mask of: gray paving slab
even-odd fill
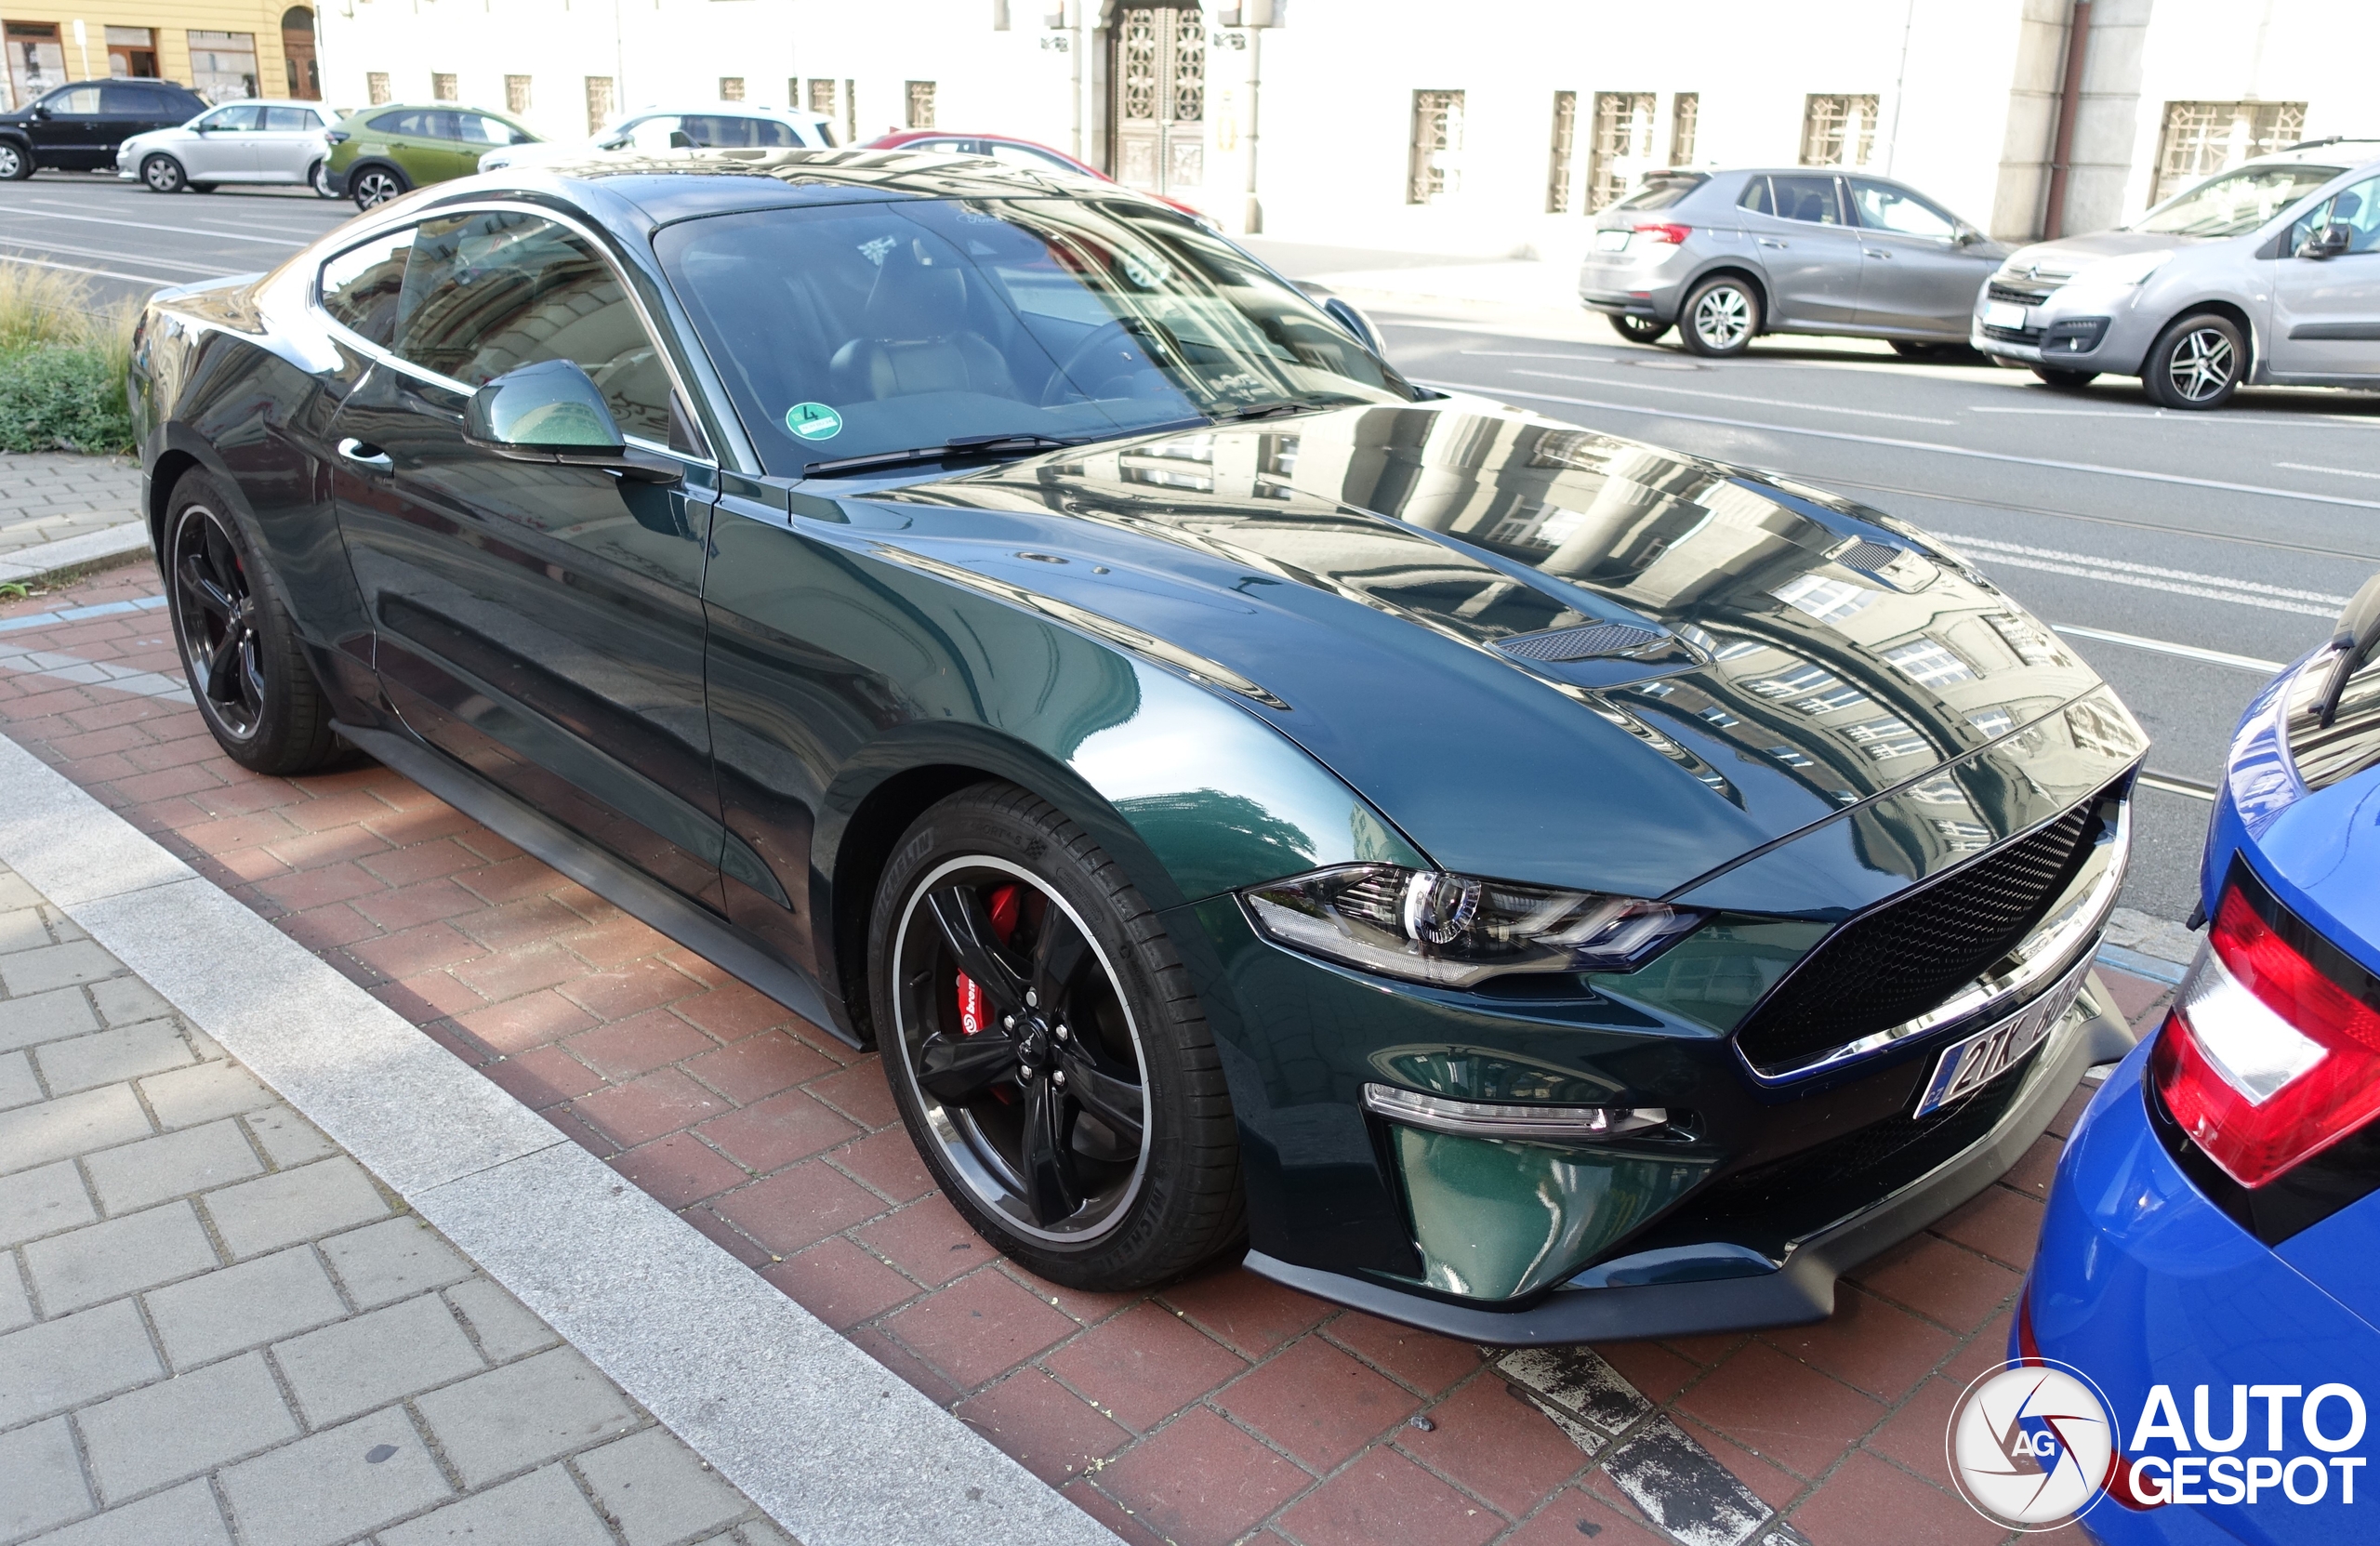
[[[493,1363],[503,1363],[555,1344],[560,1340],[553,1330],[497,1285],[483,1277],[473,1277],[450,1287],[444,1297],[462,1313],[485,1356]]]
[[[16,1263],[5,1256],[0,1256],[0,1334],[32,1324],[34,1318],[30,1295]]]
[[[249,1354],[165,1380],[78,1410],[76,1417],[103,1498],[126,1498],[298,1437],[301,1431],[261,1354]]]
[[[139,1080],[139,1090],[163,1126],[173,1129],[209,1121],[271,1105],[275,1097],[245,1069],[232,1063],[208,1063]]]
[[[336,1321],[350,1313],[311,1247],[298,1246],[150,1292],[144,1302],[169,1364],[182,1370]]]
[[[86,990],[99,1012],[111,1024],[122,1024],[165,1017],[173,1013],[172,1006],[150,985],[134,976],[121,976],[90,984]]]
[[[35,1076],[30,1055],[27,1051],[18,1050],[0,1054],[0,1111],[35,1102],[44,1098],[44,1092]]]
[[[361,1306],[370,1307],[471,1277],[473,1266],[417,1217],[407,1215],[335,1235],[324,1241],[321,1249],[350,1297]]]
[[[75,1519],[93,1510],[94,1500],[84,1476],[67,1420],[62,1417],[0,1434],[0,1539],[12,1539]]]
[[[122,1145],[86,1156],[84,1167],[104,1208],[111,1216],[124,1214],[169,1199],[218,1187],[261,1173],[265,1167],[235,1121],[227,1119]]]
[[[101,1023],[84,989],[71,987],[0,1001],[0,1050],[19,1049],[62,1037],[99,1030]]]
[[[223,1470],[218,1478],[248,1546],[328,1546],[416,1513],[455,1495],[403,1411],[391,1407],[310,1436]]]
[[[500,1541],[505,1546],[614,1546],[613,1537],[561,1465],[551,1465],[379,1532],[380,1546],[478,1546]]]
[[[576,1466],[606,1510],[617,1523],[630,1546],[668,1546],[734,1522],[748,1509],[742,1496],[661,1429],[648,1429],[577,1457]]]
[[[476,1486],[636,1427],[638,1420],[615,1386],[575,1350],[562,1346],[421,1396],[414,1404],[468,1484]]]
[[[389,1206],[369,1177],[353,1160],[339,1156],[291,1170],[275,1172],[209,1194],[205,1206],[219,1234],[235,1257],[245,1257],[340,1228],[388,1216]]]
[[[21,1249],[37,1296],[46,1315],[69,1312],[219,1266],[215,1249],[189,1201],[179,1201],[35,1241]]]
[[[36,1539],[39,1546],[231,1546],[231,1537],[207,1483],[200,1479],[92,1517]]]
[[[122,966],[96,943],[86,940],[28,950],[0,958],[0,984],[12,998],[97,980],[122,971]]]
[[[62,1094],[142,1077],[190,1064],[197,1060],[175,1023],[162,1019],[112,1027],[73,1039],[46,1043],[33,1049],[34,1059],[52,1093]]]
[[[98,1221],[99,1214],[72,1160],[60,1160],[12,1177],[0,1187],[0,1249]]]
[[[333,1324],[276,1344],[272,1353],[311,1426],[324,1426],[405,1396],[463,1378],[486,1367],[445,1301],[431,1293]]]
[[[0,911],[0,956],[55,943],[46,909],[39,905],[27,905]]]
[[[337,1148],[324,1135],[285,1105],[277,1104],[249,1114],[244,1120],[258,1144],[279,1169],[290,1169],[336,1153]]]
[[[117,1085],[0,1112],[0,1175],[150,1135],[152,1127],[128,1086]]]
[[[120,1301],[83,1313],[40,1322],[0,1338],[0,1428],[75,1407],[154,1380],[165,1373],[131,1301]]]

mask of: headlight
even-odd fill
[[[1632,970],[1699,925],[1705,916],[1652,901],[1369,864],[1338,866],[1252,888],[1241,893],[1259,931],[1276,943],[1376,973],[1443,987],[1462,988],[1508,973],[1567,973]]]
[[[2075,273],[2070,283],[2079,285],[2131,286],[2139,284],[2175,255],[2173,248],[2118,257],[2087,265]]]

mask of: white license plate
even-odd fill
[[[2056,984],[2016,1013],[1950,1047],[1941,1053],[1913,1116],[1921,1117],[1974,1092],[2006,1072],[2048,1037],[2074,1001],[2093,961],[2088,955]]]
[[[1618,251],[1626,247],[1633,233],[1630,230],[1600,230],[1596,232],[1594,245],[1597,251]]]
[[[2008,303],[1993,301],[1986,304],[1984,321],[1987,326],[2014,330],[2025,330],[2031,326],[2030,309]]]

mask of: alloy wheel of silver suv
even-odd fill
[[[2200,313],[2182,318],[2167,328],[2151,347],[2142,370],[2142,381],[2149,395],[2162,406],[2179,409],[2207,409],[2220,405],[2233,394],[2243,374],[2246,350],[2237,325],[2216,313]]]

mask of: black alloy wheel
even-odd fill
[[[1121,871],[1063,813],[1023,790],[996,783],[960,792],[926,813],[904,839],[881,884],[871,929],[871,1006],[888,1078],[911,1136],[950,1200],[985,1237],[1038,1275],[1078,1288],[1121,1291],[1175,1278],[1231,1244],[1243,1230],[1234,1130],[1217,1053],[1171,944]]]
[[[281,774],[307,772],[331,761],[337,749],[328,705],[297,642],[296,633],[217,485],[204,474],[192,472],[174,487],[162,552],[176,641],[197,705],[214,738],[234,760],[256,772]]]
[[[1731,275],[1721,275],[1703,282],[1689,294],[1680,314],[1680,341],[1693,353],[1708,357],[1734,357],[1745,352],[1761,327],[1761,301],[1750,283]]]
[[[170,154],[155,153],[145,157],[140,165],[140,180],[152,192],[168,194],[179,192],[189,184],[185,170],[179,162]]]
[[[1613,329],[1629,341],[1641,344],[1653,344],[1669,333],[1673,324],[1654,318],[1626,314],[1606,314]]]
[[[2054,390],[2065,391],[2079,391],[2088,387],[2099,373],[2045,366],[2033,366],[2033,373],[2045,385]]]
[[[30,177],[33,169],[33,159],[26,148],[13,141],[0,139],[0,180],[21,180]]]
[[[2151,346],[2142,366],[2142,379],[2149,395],[2162,407],[2200,411],[2218,407],[2232,396],[2246,373],[2249,353],[2239,327],[2224,315],[2209,312],[2186,316],[2169,326]]]
[[[360,210],[368,210],[392,200],[409,190],[404,177],[393,168],[372,164],[350,178],[350,195]]]

